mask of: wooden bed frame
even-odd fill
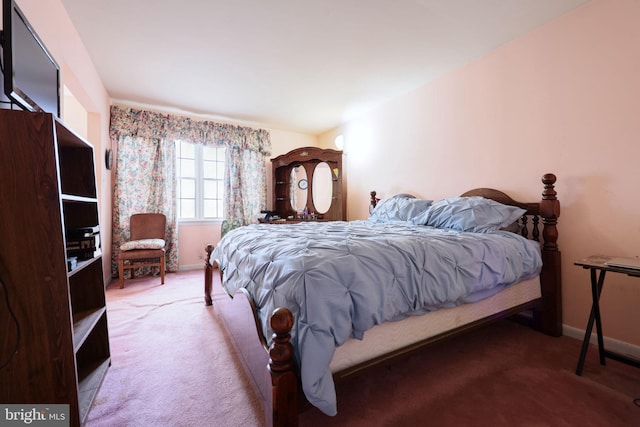
[[[298,422],[298,412],[306,403],[296,372],[293,347],[290,341],[290,331],[294,323],[292,313],[286,308],[277,308],[269,321],[273,330],[273,343],[268,349],[257,317],[255,307],[246,290],[242,289],[232,298],[228,297],[223,289],[216,289],[216,308],[227,330],[258,397],[264,405],[267,426],[296,426]],[[518,202],[502,192],[494,189],[480,188],[466,192],[461,196],[482,196],[507,205],[519,206],[527,211],[522,220],[522,235],[538,242],[540,236],[539,223],[542,218],[542,257],[543,265],[540,277],[542,297],[529,302],[440,334],[410,346],[333,374],[336,382],[376,365],[390,361],[415,350],[474,329],[493,321],[507,317],[516,316],[541,332],[554,336],[562,336],[561,279],[561,256],[558,246],[557,218],[560,214],[560,206],[554,186],[557,178],[552,174],[545,174],[542,178],[544,188],[541,201],[530,203]],[[205,305],[212,305],[213,266],[210,261],[213,246],[208,244],[205,268]],[[371,192],[371,206],[376,204],[376,192]]]

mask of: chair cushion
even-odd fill
[[[163,249],[165,245],[165,241],[162,239],[142,239],[140,240],[135,240],[123,243],[120,247],[120,251],[126,251],[144,249]]]
[[[135,249],[137,250],[121,251],[119,253],[118,259],[125,261],[139,261],[144,260],[147,264],[147,260],[163,258],[165,255],[165,249]]]

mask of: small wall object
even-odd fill
[[[113,153],[112,149],[108,148],[110,149],[105,150],[105,163],[106,169],[111,170],[113,162]]]

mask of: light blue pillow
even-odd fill
[[[369,221],[379,222],[408,221],[414,222],[416,218],[426,217],[427,212],[433,201],[431,200],[403,197],[392,197],[379,202],[370,215]]]
[[[511,225],[525,214],[526,210],[513,206],[505,205],[492,200],[477,196],[471,197],[454,197],[441,200],[433,204],[430,208],[427,217],[426,225],[438,228],[446,228],[460,231],[487,232],[501,229]]]

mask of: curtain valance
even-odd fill
[[[264,129],[254,129],[249,127],[206,121],[195,120],[188,117],[170,114],[159,113],[114,105],[111,109],[110,136],[112,140],[117,141],[122,136],[128,136],[155,139],[181,140],[208,145],[212,143],[256,152],[267,156],[271,156],[270,132]]]

